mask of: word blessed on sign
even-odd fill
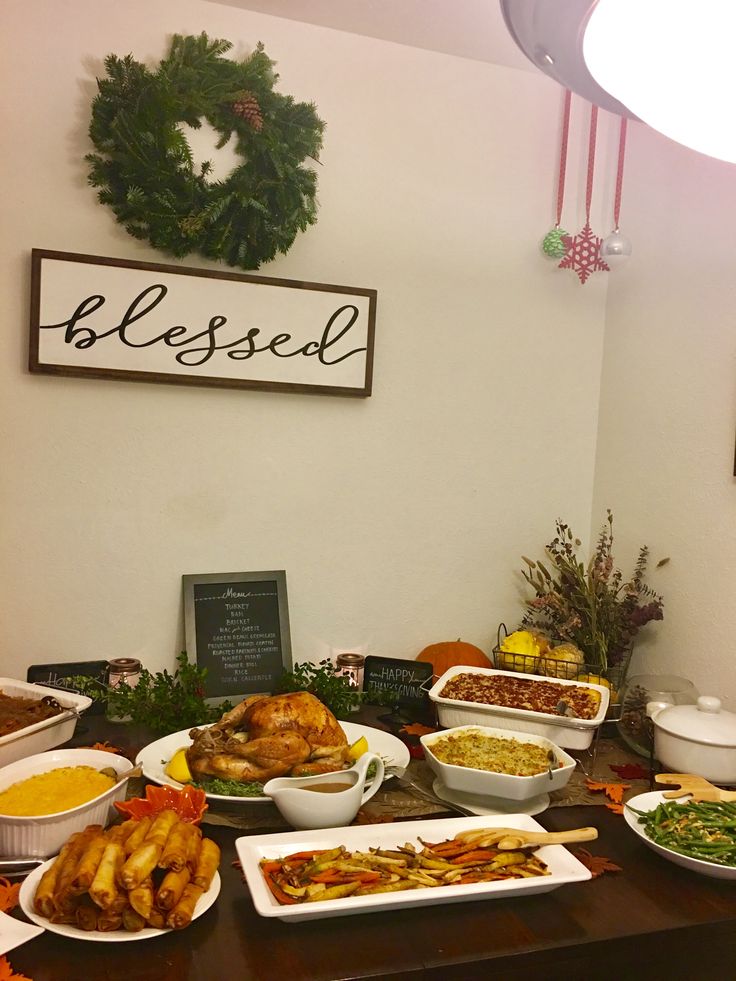
[[[40,250],[32,250],[32,299],[29,367],[32,372],[66,375],[127,378],[131,380],[366,396],[371,394],[376,291],[138,262]]]

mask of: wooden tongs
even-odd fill
[[[514,850],[537,845],[560,844],[594,840],[598,835],[598,829],[590,827],[554,832],[525,830],[506,827],[480,829],[458,833],[455,837],[468,843],[483,847],[492,845],[500,850]]]
[[[723,790],[702,777],[692,774],[663,773],[655,775],[655,782],[662,784],[671,784],[679,786],[680,790],[670,790],[661,792],[663,797],[669,799],[690,795],[692,800],[698,802],[704,801],[708,802],[729,801],[736,800],[736,791],[729,791]]]

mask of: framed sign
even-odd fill
[[[43,374],[366,397],[371,394],[375,319],[377,296],[376,290],[267,278],[260,276],[33,249],[32,266],[29,371]]]
[[[186,649],[191,659],[193,654],[198,665],[207,669],[205,684],[207,697],[270,693],[283,672],[291,668],[291,648],[285,571],[184,575],[183,580]]]
[[[428,691],[432,684],[433,670],[432,665],[427,662],[416,661],[397,658],[390,658],[369,655],[365,658],[363,684],[364,690],[374,689],[392,695],[396,704],[420,708],[426,707],[428,700]]]
[[[104,660],[92,660],[94,661],[49,663],[30,665],[27,669],[27,681],[48,687],[79,694],[79,692],[73,681],[75,677],[82,676],[92,678],[102,685],[106,684],[108,677],[108,662]],[[104,697],[100,699],[93,699],[92,704],[87,711],[88,715],[102,714],[107,706]]]

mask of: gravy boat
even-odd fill
[[[264,795],[271,797],[285,820],[297,830],[309,830],[344,826],[349,825],[362,805],[376,793],[382,784],[384,773],[384,763],[376,753],[365,752],[350,769],[303,777],[278,777],[267,782],[263,789]],[[370,785],[366,787],[367,770],[374,762],[376,766],[376,773]]]

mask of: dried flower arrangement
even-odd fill
[[[586,566],[577,555],[581,543],[562,520],[556,520],[556,536],[546,549],[551,565],[549,570],[544,562],[522,558],[527,567],[521,573],[534,591],[534,597],[526,601],[527,608],[522,621],[524,627],[544,633],[553,643],[568,642],[574,644],[584,653],[586,663],[604,671],[622,664],[630,654],[634,640],[640,629],[649,622],[663,619],[663,599],[644,582],[650,553],[646,546],[641,546],[631,579],[625,580],[622,571],[613,565],[613,515],[609,508],[594,551]],[[657,563],[658,568],[670,561],[666,558]]]

